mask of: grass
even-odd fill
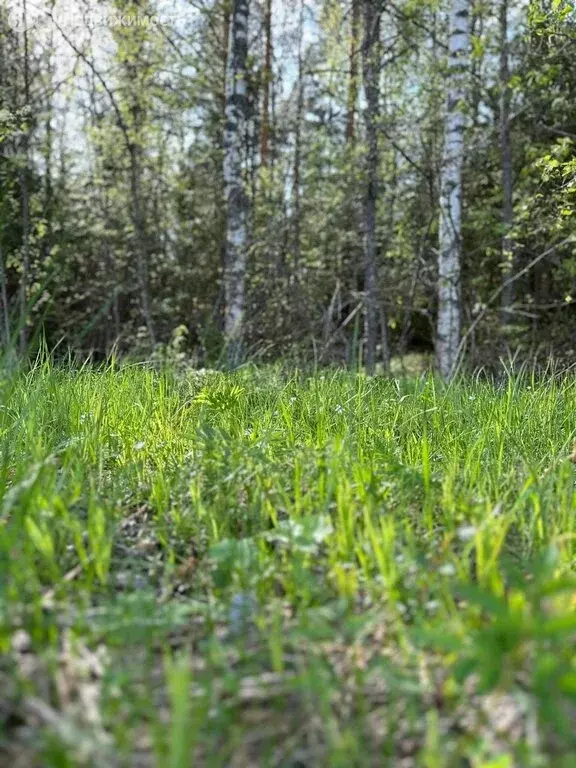
[[[4,376],[0,382],[0,765],[23,766],[408,766],[441,767],[574,766],[576,706],[576,505],[574,467],[567,459],[575,429],[575,379],[513,377],[499,383],[467,379],[447,388],[428,376],[397,381],[342,373],[317,374],[250,369],[235,374],[158,372],[139,366],[73,369],[39,363],[31,372]]]

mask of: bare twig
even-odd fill
[[[576,242],[576,237],[572,235],[552,246],[532,259],[526,266],[502,283],[492,294],[487,301],[483,309],[476,317],[462,338],[457,352],[458,368],[461,364],[462,353],[467,341],[484,317],[490,308],[508,286],[516,281],[529,272],[540,262],[556,250],[571,242]]]

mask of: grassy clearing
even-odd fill
[[[15,766],[425,766],[571,766],[575,764],[576,510],[574,467],[567,459],[575,427],[575,380],[512,378],[499,385],[472,381],[446,388],[429,378],[391,381],[341,373],[311,376],[274,370],[178,375],[133,367],[71,371],[46,365],[0,382],[0,684],[0,764]]]

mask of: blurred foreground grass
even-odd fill
[[[31,373],[0,377],[0,766],[370,766],[481,767],[576,766],[576,522],[575,469],[567,459],[576,429],[574,378],[510,378],[498,384],[466,379],[447,388],[428,376],[394,380],[341,373],[321,375],[254,369],[230,375],[209,372],[174,375],[134,366],[73,370],[40,363]]]

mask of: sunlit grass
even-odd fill
[[[0,671],[5,697],[0,753],[42,766],[93,765],[358,765],[489,766],[572,765],[574,758],[576,595],[574,576],[576,537],[574,467],[567,459],[576,429],[574,414],[576,383],[571,377],[515,377],[496,383],[471,379],[447,387],[430,377],[387,379],[340,373],[315,374],[251,369],[234,374],[158,372],[139,365],[74,371],[44,363],[27,374],[5,375],[0,384],[0,641],[4,657]]]

